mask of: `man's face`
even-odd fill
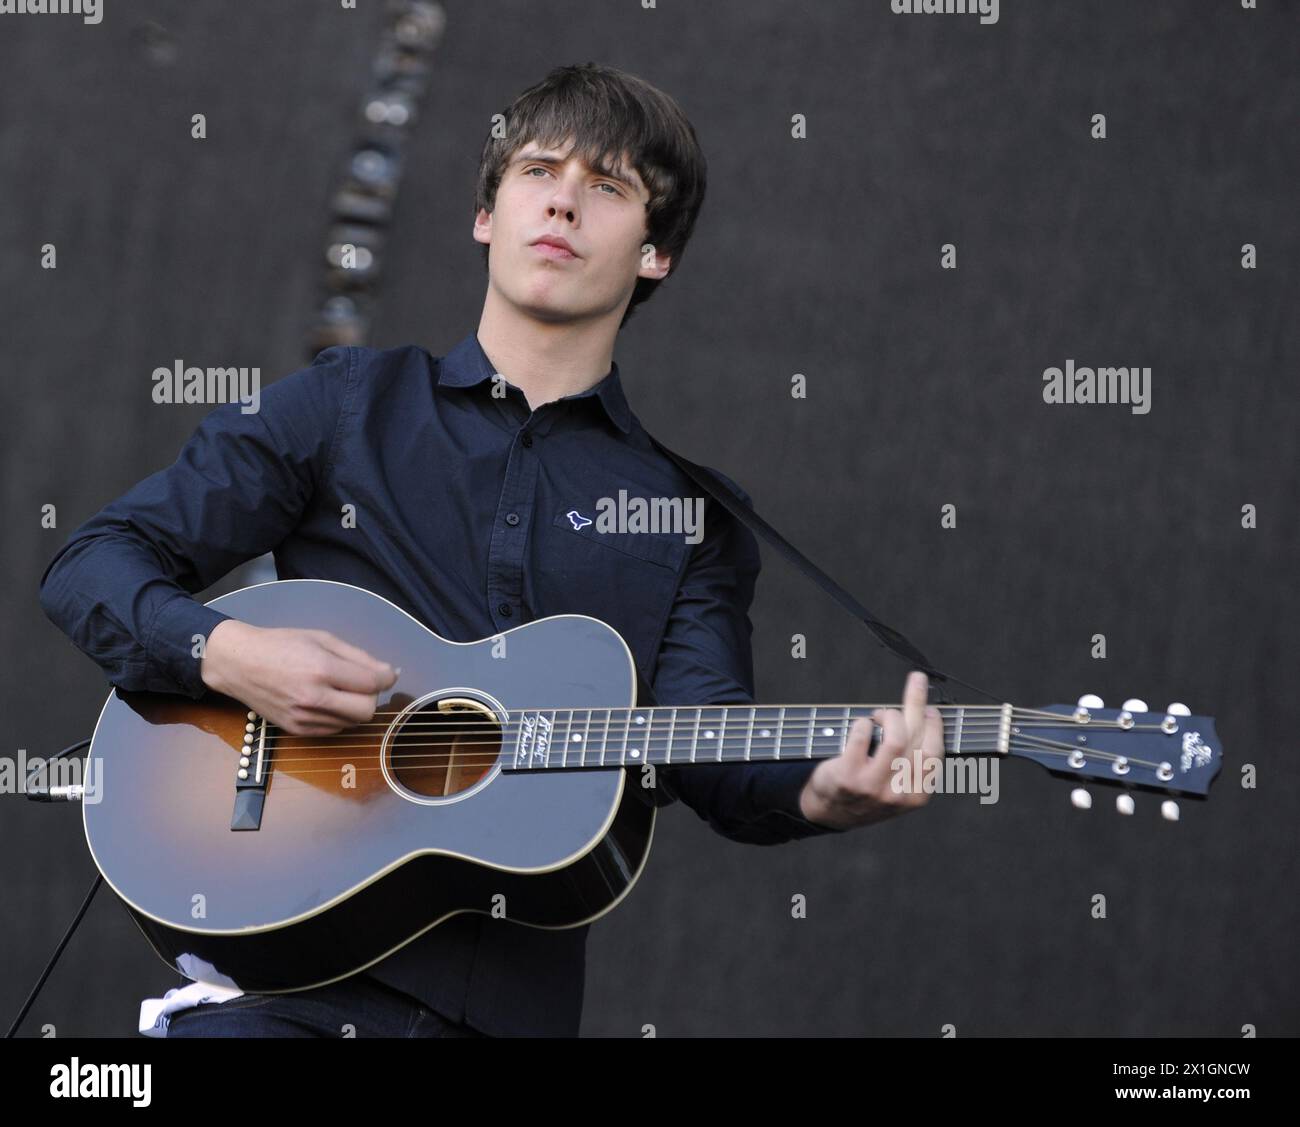
[[[474,227],[474,239],[489,246],[489,282],[507,302],[537,319],[556,322],[602,317],[621,310],[631,295],[637,277],[663,278],[671,264],[667,256],[642,256],[646,236],[648,191],[637,172],[625,162],[611,174],[590,169],[578,156],[569,156],[572,137],[563,146],[547,148],[529,141],[506,165],[496,196],[494,211],[480,209]],[[571,245],[574,257],[534,243],[545,235],[562,237]]]

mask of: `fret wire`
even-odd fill
[[[661,710],[659,709],[650,709],[648,719],[644,734],[644,746],[643,753],[639,757],[640,762],[645,762],[649,761],[654,726],[659,719],[658,714]]]

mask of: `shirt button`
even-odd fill
[[[498,611],[501,616],[507,618],[512,616],[512,609],[510,603],[503,603],[498,606]]]
[[[520,519],[519,515],[515,512],[510,512],[505,516],[506,523],[512,526],[519,524]]]
[[[526,448],[530,448],[533,444],[533,437],[529,434],[524,434],[521,439],[521,444]]]

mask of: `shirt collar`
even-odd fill
[[[483,350],[475,332],[471,332],[440,360],[438,381],[439,386],[469,387],[491,379],[497,372]],[[561,398],[560,402],[596,396],[610,419],[625,435],[631,431],[631,412],[622,388],[617,363],[612,361],[610,371],[591,388]]]

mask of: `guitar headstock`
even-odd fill
[[[1119,709],[1106,709],[1098,696],[1086,695],[1075,705],[1056,704],[1036,709],[1014,709],[1007,752],[1012,755],[1033,760],[1057,775],[1164,794],[1168,796],[1205,797],[1222,765],[1222,752],[1212,718],[1192,715],[1186,706],[1174,702],[1162,711],[1150,711],[1142,700],[1127,700]],[[1121,793],[1117,799],[1117,810],[1126,814],[1134,812],[1133,796]],[[1091,795],[1078,788],[1071,797],[1076,807],[1090,807]],[[1162,803],[1162,816],[1177,821],[1178,807],[1173,801]]]

